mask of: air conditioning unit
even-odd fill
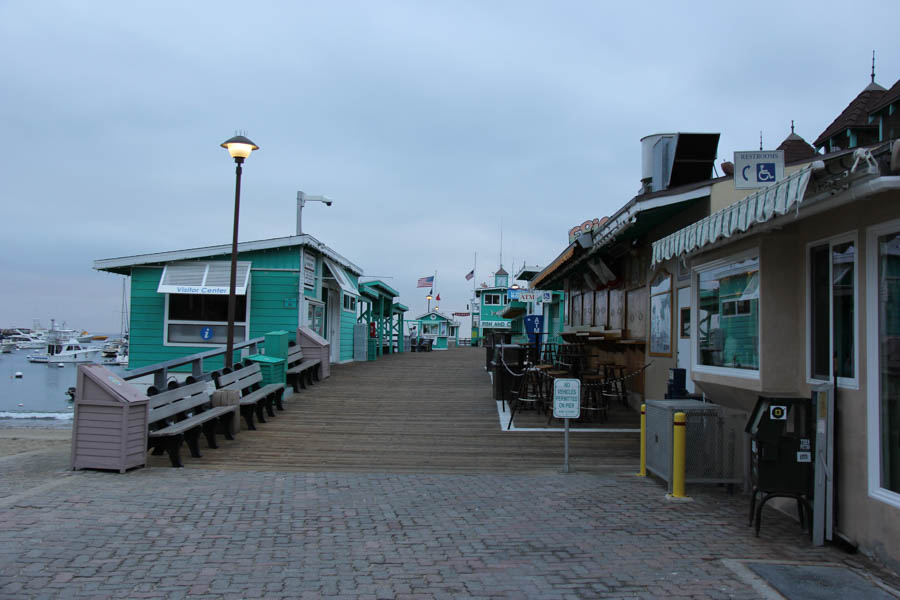
[[[649,400],[645,402],[646,408],[646,467],[649,472],[667,482],[670,492],[672,488],[673,445],[673,426],[675,413],[683,411],[686,415],[686,483],[720,484],[739,485],[745,490],[747,486],[746,466],[749,449],[744,427],[748,418],[745,412],[729,409],[722,406],[697,400]]]

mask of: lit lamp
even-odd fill
[[[428,302],[428,307],[427,312],[430,312],[430,303],[433,298],[433,296],[429,293],[426,297],[426,298]]]
[[[233,231],[230,274],[230,282],[228,304],[228,320],[225,362],[225,367],[232,368],[233,362],[235,306],[236,274],[239,215],[240,190],[242,170],[242,164],[246,158],[250,156],[251,152],[260,148],[245,136],[237,135],[222,143],[221,147],[226,148],[236,164],[236,174]]]

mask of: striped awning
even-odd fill
[[[746,231],[755,224],[764,223],[777,216],[783,215],[802,202],[813,168],[811,163],[784,179],[700,220],[653,243],[652,266],[674,257],[693,252],[717,241]]]
[[[167,263],[164,268],[157,289],[157,293],[180,294],[217,295],[228,295],[230,290],[230,261],[184,261]],[[236,278],[235,295],[246,295],[249,284],[251,265],[251,261],[236,261]]]

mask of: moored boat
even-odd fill
[[[26,357],[30,362],[37,363],[69,363],[96,362],[100,359],[101,349],[88,346],[81,343],[75,338],[70,338],[68,341],[52,340],[48,343],[46,352],[31,354]]]

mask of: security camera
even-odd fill
[[[331,206],[333,202],[334,201],[329,200],[325,200],[324,202],[326,206]]]

